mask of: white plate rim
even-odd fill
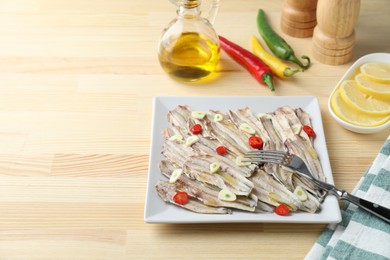
[[[150,152],[144,215],[144,222],[149,223],[247,223],[255,222],[260,223],[336,223],[341,222],[341,214],[338,200],[332,195],[328,195],[323,204],[321,212],[313,214],[303,212],[293,213],[288,216],[279,216],[273,213],[257,213],[243,212],[234,210],[232,214],[228,215],[210,214],[197,214],[165,202],[157,195],[154,188],[157,181],[165,178],[158,170],[158,161],[163,158],[161,154],[162,137],[161,132],[163,128],[168,127],[168,123],[166,117],[167,112],[178,105],[188,105],[192,108],[197,110],[218,109],[224,110],[241,108],[247,106],[255,113],[274,111],[277,107],[288,105],[294,108],[300,107],[309,113],[312,120],[312,123],[317,135],[314,145],[321,159],[321,163],[329,183],[333,183],[333,178],[328,154],[326,144],[320,108],[317,97],[313,96],[280,96],[262,97],[240,96],[203,96],[199,97],[175,96],[155,96],[153,102],[153,109]]]

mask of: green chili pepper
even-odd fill
[[[308,69],[311,63],[309,56],[303,56],[300,58],[307,60],[307,64],[303,65],[301,61],[296,57],[293,50],[290,45],[272,29],[270,25],[267,20],[265,13],[262,9],[259,9],[257,17],[257,24],[258,30],[260,34],[263,38],[270,50],[278,57],[282,59],[290,61],[297,64],[304,69]]]

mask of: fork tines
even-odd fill
[[[254,151],[249,151],[244,157],[243,162],[262,163],[266,163],[266,162],[279,164],[283,163],[286,158],[288,155],[287,153],[283,151],[269,150],[252,150]]]

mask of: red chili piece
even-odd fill
[[[288,214],[289,214],[290,211],[287,205],[283,204],[278,205],[276,208],[275,206],[274,212],[279,215],[284,216]]]
[[[226,154],[227,150],[228,149],[224,146],[220,146],[216,148],[216,152],[220,155],[222,155]]]
[[[196,134],[196,135],[201,133],[202,131],[202,126],[199,124],[195,124],[190,130],[192,134]]]
[[[274,91],[274,87],[272,77],[272,70],[259,58],[253,54],[249,51],[234,43],[221,36],[219,36],[221,47],[225,52],[237,62],[247,69],[251,74],[258,82],[266,84],[270,87],[271,91]]]
[[[183,205],[188,202],[188,194],[185,192],[177,192],[174,196],[173,198],[174,202],[178,204]]]
[[[253,148],[257,149],[261,149],[263,146],[263,141],[260,137],[256,136],[251,136],[249,139],[249,145]]]
[[[305,126],[304,124],[303,129],[309,137],[314,137],[312,138],[316,137],[316,135],[314,131],[310,126],[306,125]]]

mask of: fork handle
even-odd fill
[[[350,202],[362,208],[367,211],[384,220],[389,223],[390,223],[390,209],[379,205],[375,203],[371,202],[355,196],[345,191],[341,191],[340,198],[340,199],[349,201]]]

